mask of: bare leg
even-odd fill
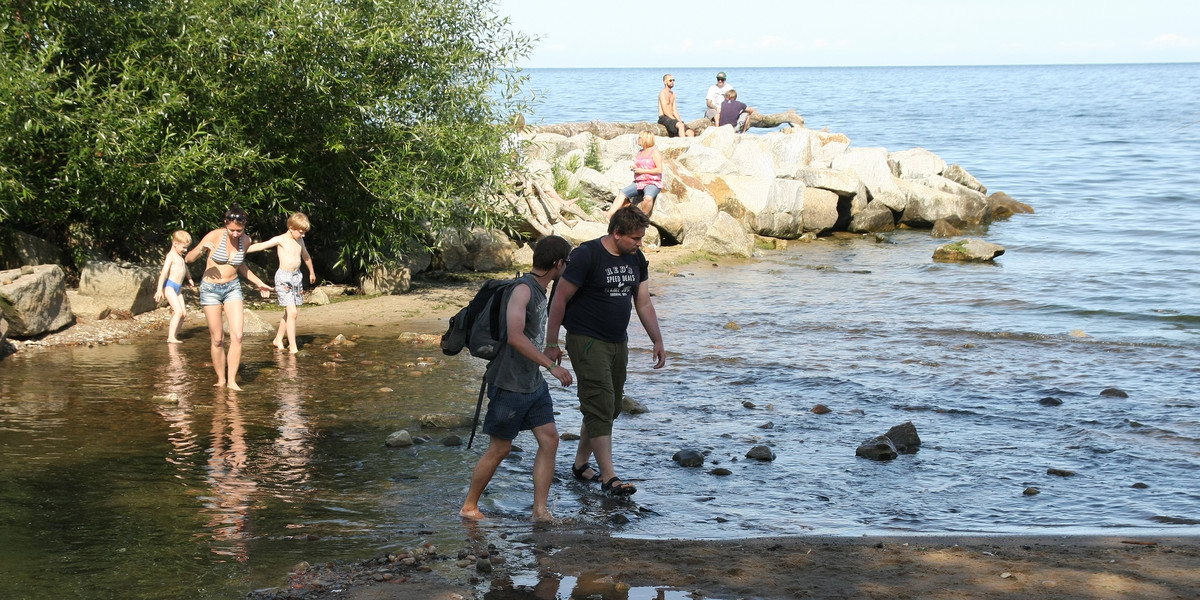
[[[277,332],[277,334],[273,340],[273,344],[277,349],[282,350],[286,349],[283,342],[287,326],[287,318],[285,312],[285,316],[281,318]]]
[[[554,466],[558,445],[558,435],[556,425],[552,422],[532,429],[533,433],[538,442],[538,447],[533,468],[534,494],[534,501],[532,513],[532,520],[537,522],[553,520],[553,516],[548,507],[548,494],[554,471]]]
[[[226,356],[223,344],[223,338],[222,305],[207,305],[203,307],[210,333],[210,352],[213,366],[218,379],[215,387],[226,387]]]
[[[491,437],[488,449],[480,458],[473,472],[467,497],[459,513],[461,517],[473,520],[478,520],[486,518],[478,508],[478,502],[484,490],[494,475],[496,470],[502,461],[511,451],[512,441]]]
[[[638,203],[638,207],[648,218],[651,214],[654,206],[655,198],[647,195],[644,195],[642,200]]]
[[[167,287],[165,291],[165,295],[173,311],[168,330],[168,343],[181,343],[177,336],[179,330],[186,315],[186,309],[185,304],[181,296],[175,292],[173,288]]]
[[[224,304],[226,317],[229,323],[230,343],[226,363],[228,375],[226,380],[227,388],[234,390],[242,390],[235,381],[239,367],[242,350],[242,343],[244,328],[244,321],[243,302],[239,300],[231,300]]]
[[[618,193],[613,202],[610,208],[607,212],[607,219],[611,220],[612,216],[619,210],[627,204],[627,197],[622,193]]]
[[[298,348],[296,341],[296,329],[298,314],[298,308],[294,305],[289,305],[285,307],[286,331],[291,354],[298,353]]]

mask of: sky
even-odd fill
[[[496,13],[510,18],[514,30],[539,38],[532,54],[518,65],[524,68],[643,67],[677,68],[716,67],[894,66],[1200,62],[1200,0],[1036,0],[820,0],[753,0],[743,3],[732,0],[607,0],[582,2],[574,0],[496,0]]]

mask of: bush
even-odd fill
[[[309,244],[338,245],[341,262],[360,269],[436,243],[430,232],[476,225],[503,226],[507,218],[488,202],[514,169],[516,155],[507,149],[511,119],[524,108],[519,89],[524,80],[513,64],[530,49],[528,38],[510,31],[489,0],[298,0],[281,3],[252,0],[13,0],[0,27],[0,222],[68,246],[89,240],[115,258],[134,256],[151,246],[160,251],[170,230],[183,228],[198,236],[217,226],[227,206],[237,201],[248,211],[257,240],[281,232],[289,212],[306,211],[315,225]]]

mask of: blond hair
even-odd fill
[[[653,133],[647,131],[643,131],[638,134],[638,143],[644,148],[649,148],[655,146],[655,137]]]
[[[180,243],[190,245],[192,241],[192,237],[187,231],[181,230],[177,230],[172,234],[171,238],[173,243]]]
[[[288,217],[287,224],[288,228],[307,232],[311,227],[310,221],[304,213],[297,212]]]

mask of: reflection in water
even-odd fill
[[[251,499],[258,486],[246,471],[249,461],[249,451],[246,441],[246,431],[238,394],[219,390],[213,406],[211,432],[212,436],[207,481],[214,496],[205,498],[205,508],[213,513],[206,525],[213,529],[213,538],[228,545],[215,545],[211,550],[218,555],[230,556],[242,563],[248,559],[246,544],[248,538],[247,529]]]
[[[167,344],[168,352],[168,360],[160,386],[164,393],[156,409],[169,426],[168,438],[172,447],[172,453],[166,457],[166,461],[176,466],[181,471],[174,476],[184,481],[189,481],[189,458],[200,448],[190,420],[192,404],[191,391],[187,357],[178,344]]]
[[[274,416],[279,434],[274,443],[282,468],[279,474],[280,479],[295,484],[305,483],[309,479],[307,467],[311,459],[313,449],[311,442],[310,427],[303,411],[302,392],[295,354],[286,352],[275,352],[275,361],[279,370],[276,385],[276,393],[278,400],[278,407]]]

